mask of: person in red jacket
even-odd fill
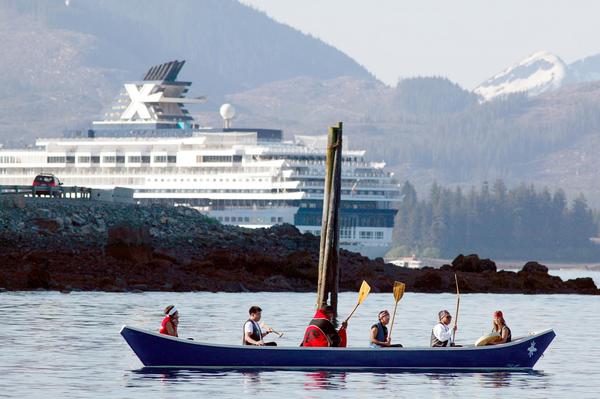
[[[318,310],[306,330],[304,338],[301,346],[310,347],[346,347],[347,343],[347,337],[346,333],[347,325],[346,321],[343,322],[340,329],[337,332],[332,322],[334,316],[334,312],[332,306],[326,306]]]
[[[177,329],[179,321],[179,314],[177,310],[174,305],[170,305],[165,308],[164,313],[166,315],[161,324],[161,329],[160,327],[159,333],[176,337],[178,337]]]

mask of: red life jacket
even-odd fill
[[[160,334],[170,335],[166,327],[167,323],[171,323],[172,328],[173,328],[175,333],[174,336],[176,337],[178,336],[177,332],[177,328],[171,321],[171,319],[169,315],[167,315],[162,321],[160,330],[159,331]]]
[[[320,310],[318,310],[306,330],[304,338],[301,346],[312,347],[346,347],[347,343],[347,339],[346,330],[342,328],[338,331],[336,331],[332,323],[328,319],[326,315]]]

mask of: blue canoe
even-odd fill
[[[250,369],[310,370],[410,370],[497,371],[516,371],[531,370],[555,337],[553,330],[549,330],[516,339],[509,344],[476,347],[471,345],[462,347],[436,348],[423,347],[417,348],[387,348],[383,349],[361,348],[312,348],[290,347],[260,347],[252,346],[207,344],[168,336],[131,327],[124,326],[120,333],[138,357],[145,367],[161,368],[245,370]]]

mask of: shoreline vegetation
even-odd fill
[[[248,229],[223,225],[190,208],[180,207],[126,205],[82,200],[51,199],[5,196],[0,199],[0,290],[18,291],[29,290],[133,292],[148,291],[188,291],[233,292],[276,291],[312,292],[316,291],[319,238],[309,234],[302,234],[292,225],[281,225],[266,229]],[[474,255],[458,256],[449,264],[436,268],[409,269],[387,264],[380,258],[372,260],[352,252],[340,250],[340,291],[356,291],[363,280],[369,281],[373,292],[391,292],[394,281],[404,281],[407,291],[432,293],[455,292],[454,274],[457,274],[462,293],[588,294],[597,296],[600,292],[591,278],[580,278],[564,281],[548,274],[548,268],[536,262],[528,262],[518,272],[498,270],[494,262]]]
[[[393,248],[387,256],[401,257],[413,254],[425,258],[453,258],[459,252],[483,253],[493,258],[510,258],[515,259],[532,258],[555,262],[581,262],[598,261],[600,257],[600,245],[589,237],[598,237],[598,220],[582,195],[575,198],[569,206],[565,192],[557,188],[552,194],[547,188],[540,189],[524,184],[508,189],[502,180],[496,180],[493,184],[483,183],[479,189],[473,188],[465,193],[460,187],[449,189],[434,183],[427,198],[419,199],[415,188],[407,180],[401,190],[402,196],[395,222],[396,226],[402,226],[395,231]]]

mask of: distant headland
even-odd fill
[[[281,225],[266,229],[248,229],[222,225],[192,209],[183,207],[143,206],[92,201],[13,197],[4,196],[0,200],[0,290],[53,290],[67,292],[75,290],[120,292],[143,291],[221,291],[225,292],[268,291],[310,292],[316,290],[319,238],[312,235],[300,233],[293,225]],[[356,290],[363,280],[367,280],[375,292],[389,292],[395,280],[404,282],[408,292],[455,292],[454,273],[457,273],[462,293],[584,294],[597,296],[600,292],[591,278],[581,278],[564,281],[548,274],[548,268],[536,262],[527,262],[519,272],[498,271],[493,260],[481,259],[476,255],[458,256],[450,264],[437,268],[408,269],[384,263],[382,259],[372,260],[344,249],[340,253],[341,291]]]

